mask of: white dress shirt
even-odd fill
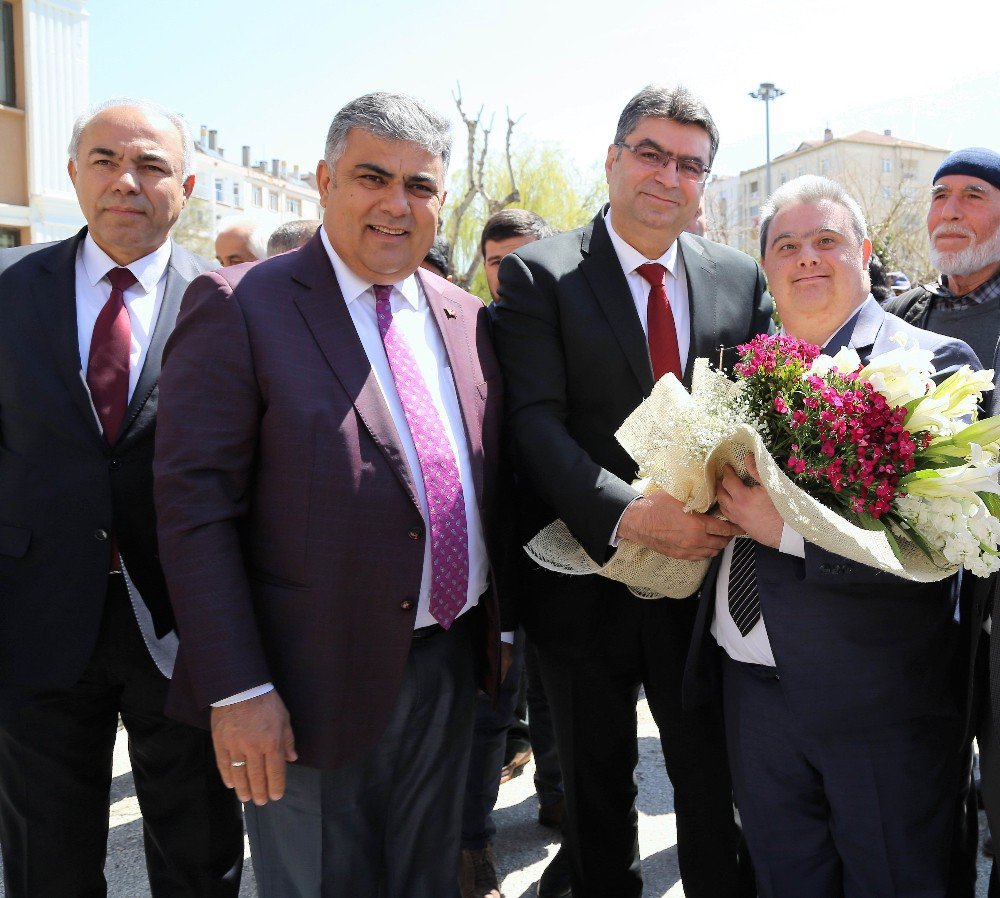
[[[120,266],[100,248],[88,233],[78,249],[75,267],[75,282],[78,341],[81,363],[81,376],[86,389],[86,376],[93,330],[100,312],[109,299],[112,287],[106,276],[114,267],[127,267],[138,281],[124,292],[124,302],[130,318],[131,330],[130,368],[128,398],[131,399],[140,375],[163,300],[167,269],[172,248],[169,240],[152,253],[125,266]],[[122,569],[132,606],[142,635],[152,658],[163,675],[170,678],[177,652],[177,635],[172,631],[159,640],[156,636],[151,615],[129,575],[123,557]],[[95,419],[100,428],[100,421],[95,411]]]
[[[611,209],[609,208],[604,220],[614,249],[627,281],[641,326],[648,341],[648,297],[652,287],[637,270],[642,265],[652,262],[662,265],[665,269],[664,284],[675,325],[681,369],[685,370],[690,349],[690,313],[685,269],[676,239],[658,259],[649,260],[618,235],[613,226]],[[609,539],[609,546],[617,548],[619,519]]]
[[[469,579],[466,603],[460,614],[477,604],[488,584],[489,564],[481,518],[478,507],[467,441],[454,381],[442,338],[428,303],[415,276],[394,283],[390,299],[394,325],[404,337],[434,404],[457,462],[465,504],[469,545]],[[389,410],[408,464],[428,535],[425,545],[424,559],[414,630],[437,623],[429,610],[432,570],[426,493],[416,449],[398,394],[377,322],[373,282],[360,278],[338,256],[329,241],[325,229],[320,227],[321,240],[328,255],[352,320]],[[273,683],[266,683],[212,704],[219,707],[254,698],[271,690]],[[503,634],[504,642],[514,640],[511,634]]]

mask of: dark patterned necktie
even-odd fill
[[[117,267],[109,271],[106,276],[112,287],[111,293],[95,323],[90,346],[86,380],[107,444],[114,445],[127,409],[130,366],[131,336],[130,320],[124,301],[124,291],[136,283],[138,279],[126,268]]]
[[[664,284],[665,267],[657,263],[647,263],[639,266],[636,271],[651,285],[647,303],[647,338],[654,375],[654,380],[658,380],[667,372],[673,373],[678,380],[682,380],[682,375],[675,322]]]
[[[416,450],[427,501],[430,533],[432,577],[429,612],[447,630],[467,602],[469,571],[468,532],[464,497],[457,462],[434,403],[404,336],[394,323],[390,300],[392,286],[374,285],[378,325],[396,388]]]
[[[734,543],[730,569],[728,589],[728,606],[733,619],[742,636],[746,637],[760,619],[761,615],[756,579],[755,560],[755,542],[748,538],[737,538]]]

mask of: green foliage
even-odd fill
[[[597,167],[586,171],[577,169],[558,145],[549,143],[521,143],[512,152],[511,165],[520,199],[506,208],[524,208],[537,213],[557,230],[566,230],[581,226],[592,217],[607,197],[603,171]],[[486,199],[478,194],[458,223],[458,233],[451,255],[456,282],[462,283],[474,264],[468,289],[488,302],[489,294],[479,252],[479,243],[483,227],[491,213]],[[501,150],[487,160],[483,173],[483,191],[491,198],[508,196],[512,188],[510,176]],[[453,217],[467,188],[469,170],[464,165],[451,173],[448,200],[443,210],[441,232],[449,236],[454,226]]]

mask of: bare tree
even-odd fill
[[[493,129],[493,117],[487,126],[483,121],[482,105],[474,117],[466,113],[463,107],[461,89],[459,84],[453,96],[457,109],[467,129],[467,153],[463,195],[446,219],[445,236],[449,245],[448,263],[452,271],[456,271],[459,259],[458,246],[463,220],[479,200],[484,204],[487,217],[521,200],[511,156],[511,140],[514,129],[520,120],[512,118],[508,107],[506,115],[507,121],[504,148],[504,159],[510,186],[505,196],[499,197],[491,195],[487,187],[485,176],[487,169],[490,136]],[[456,273],[455,282],[464,289],[468,289],[481,262],[481,255],[477,250],[462,273]]]

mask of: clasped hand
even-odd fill
[[[766,490],[759,484],[761,479],[752,453],[746,457],[747,472],[757,483],[752,486],[745,484],[732,467],[727,465],[717,489],[718,504],[724,515],[743,532],[760,544],[775,548],[780,546],[783,527],[783,522]]]

